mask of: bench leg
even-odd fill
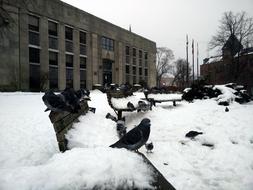
[[[173,106],[176,106],[176,101],[173,101]]]
[[[118,115],[117,113],[118,117],[118,120],[122,120],[122,111],[118,111]]]

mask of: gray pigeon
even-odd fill
[[[144,118],[140,123],[140,124],[131,130],[127,133],[118,141],[110,146],[110,147],[115,148],[125,148],[129,150],[139,151],[137,150],[146,143],[149,137],[150,132],[150,128],[151,124],[150,123],[150,119],[146,118]]]

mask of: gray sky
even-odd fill
[[[246,11],[250,17],[253,17],[253,0],[62,0],[65,2],[114,24],[126,29],[129,29],[129,24],[133,32],[156,42],[157,47],[165,46],[173,50],[176,59],[180,57],[185,59],[186,55],[185,45],[186,33],[189,37],[189,61],[191,64],[191,40],[194,39],[194,41],[199,43],[199,62],[202,63],[202,61],[205,57],[213,55],[215,52],[207,52],[207,44],[218,29],[219,21],[222,17],[222,13],[230,10],[234,12]]]

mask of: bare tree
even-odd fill
[[[172,83],[172,85],[176,84],[179,88],[185,88],[187,84],[187,61],[184,59],[178,58],[180,59],[177,59],[174,63],[173,72],[172,74],[174,75],[174,79]],[[188,76],[192,75],[191,74],[191,68],[188,68]]]
[[[248,17],[246,12],[242,12],[234,14],[234,13],[230,11],[224,13],[222,19],[221,19],[219,28],[217,33],[214,35],[209,43],[209,48],[211,49],[218,48],[220,51],[230,36],[235,36],[243,46],[247,47],[251,44],[253,43],[253,18],[249,17]]]
[[[170,62],[174,59],[174,55],[172,50],[168,48],[164,47],[159,47],[157,48],[156,59],[156,68],[157,84],[159,88],[162,76],[167,73],[170,73],[172,68],[172,62]]]

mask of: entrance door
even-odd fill
[[[113,61],[108,59],[103,59],[103,85],[106,86],[110,85],[112,82],[112,65]]]

